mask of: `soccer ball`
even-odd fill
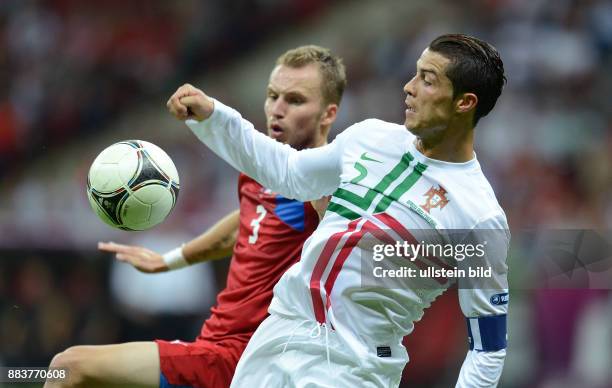
[[[87,195],[92,208],[99,218],[110,226],[125,230],[146,230],[162,222],[169,214],[175,205],[179,191],[179,178],[176,168],[168,155],[159,147],[151,143],[140,140],[130,140],[119,142],[110,146],[101,152],[94,161],[89,171],[87,182]]]

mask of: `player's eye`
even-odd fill
[[[430,86],[433,84],[427,80],[425,75],[423,74],[421,74],[421,79],[424,85],[426,86]]]
[[[301,98],[297,97],[289,97],[287,101],[289,104],[298,105],[303,103],[305,101]]]
[[[279,97],[278,96],[277,94],[272,92],[268,92],[267,97],[268,98],[274,100],[275,100]]]

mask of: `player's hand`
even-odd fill
[[[200,121],[207,119],[213,113],[214,107],[213,100],[202,91],[189,84],[184,84],[171,96],[166,105],[171,114],[181,121],[188,119],[193,119]]]
[[[156,273],[168,271],[169,269],[165,263],[162,256],[156,252],[142,247],[119,244],[111,242],[98,242],[98,249],[106,252],[115,253],[117,260],[131,264],[133,266],[140,271],[146,273]]]

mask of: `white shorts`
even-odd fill
[[[247,346],[239,361],[230,388],[254,388],[258,387],[273,388],[302,388],[327,387],[331,388],[380,387],[398,387],[402,370],[408,358],[375,359],[376,367],[359,359],[340,341],[336,332],[318,324],[314,321],[306,321],[294,320],[272,314],[259,326]]]

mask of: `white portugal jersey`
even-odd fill
[[[298,319],[314,319],[335,329],[342,341],[360,358],[376,357],[383,345],[399,345],[434,299],[453,283],[450,279],[436,279],[414,286],[406,279],[405,287],[392,287],[370,275],[370,285],[363,278],[368,276],[362,265],[372,257],[371,248],[365,241],[373,236],[383,244],[398,241],[419,242],[431,231],[502,230],[502,236],[493,244],[499,251],[487,255],[486,260],[493,273],[487,289],[459,287],[459,302],[466,317],[471,349],[478,351],[499,351],[505,348],[505,315],[507,311],[506,252],[509,240],[506,218],[476,158],[464,163],[448,163],[427,158],[415,148],[415,137],[403,126],[374,119],[365,120],[346,129],[330,145],[298,152],[259,133],[233,109],[215,101],[215,110],[211,118],[202,122],[187,121],[194,133],[218,155],[268,188],[287,197],[307,201],[331,195],[331,201],[320,225],[304,246],[301,261],[292,266],[276,285],[270,312]],[[414,260],[411,265],[417,270],[427,267],[442,268],[448,266],[450,260],[431,258]]]

